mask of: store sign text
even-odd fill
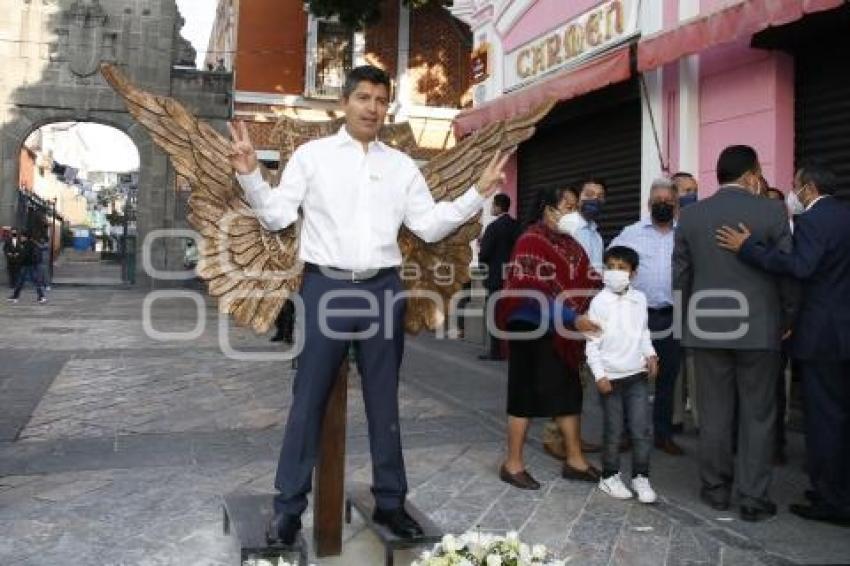
[[[547,35],[510,53],[506,58],[506,87],[509,88],[532,80],[550,71],[610,46],[631,33],[636,26],[635,0],[610,0],[582,15]]]

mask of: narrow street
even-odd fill
[[[0,558],[2,565],[238,564],[235,540],[221,533],[221,495],[236,490],[270,493],[285,414],[289,403],[292,371],[288,362],[231,360],[219,348],[217,312],[209,305],[202,310],[206,328],[197,340],[158,342],[145,335],[142,318],[143,293],[133,291],[59,286],[44,307],[26,293],[18,305],[0,305],[0,393],[5,403],[0,425]],[[496,473],[502,449],[502,428],[506,366],[476,360],[477,346],[422,337],[408,340],[401,395],[405,452],[412,499],[447,531],[518,529],[525,540],[550,545],[572,564],[668,565],[834,563],[850,562],[850,539],[844,529],[800,521],[784,509],[805,489],[802,437],[791,434],[788,465],[777,469],[772,494],[783,511],[773,520],[756,524],[741,523],[735,513],[719,514],[698,503],[694,434],[680,437],[689,454],[679,459],[653,453],[654,483],[663,501],[653,507],[613,501],[590,485],[561,480],[557,463],[543,453],[536,428],[528,453],[529,470],[545,484],[541,492],[521,492],[499,481]],[[346,480],[368,482],[371,474],[362,401],[355,381],[350,385]],[[356,516],[345,532],[345,554],[320,564],[381,564],[381,547]],[[196,307],[190,300],[155,301],[149,321],[158,332],[192,332]],[[228,338],[233,349],[253,353],[270,348],[267,338],[232,329]],[[591,395],[586,401],[587,438],[598,439],[598,404]],[[404,564],[415,555],[397,553],[397,563]]]

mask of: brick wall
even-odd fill
[[[394,79],[397,75],[398,53],[399,1],[395,0],[383,0],[381,7],[381,18],[378,23],[367,28],[365,32],[365,55],[367,63],[380,67],[389,73]]]
[[[450,107],[464,107],[471,104],[471,77],[470,58],[472,47],[472,36],[468,26],[455,18],[446,10],[438,6],[432,6],[411,12],[411,51],[408,63],[412,73],[411,85],[414,91],[412,99],[415,104]]]
[[[301,0],[250,0],[239,3],[240,9],[238,24],[238,52],[235,64],[235,90],[286,94],[303,94],[306,50],[307,17]]]

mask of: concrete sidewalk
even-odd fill
[[[0,534],[0,564],[52,565],[57,564],[239,564],[235,542],[221,533],[221,494],[236,490],[270,492],[289,398],[293,373],[288,363],[277,361],[238,361],[222,355],[222,337],[236,350],[254,353],[272,348],[266,338],[233,329],[219,337],[218,315],[211,306],[200,311],[188,299],[156,301],[146,320],[159,332],[189,332],[203,321],[201,336],[188,341],[155,341],[146,334],[142,321],[143,293],[110,289],[58,288],[47,305],[0,305]],[[662,565],[850,563],[850,539],[846,530],[802,521],[783,511],[777,518],[758,524],[742,524],[733,513],[721,516],[698,503],[694,436],[681,437],[689,455],[681,459],[653,453],[653,480],[663,502],[652,507],[610,500],[591,485],[561,480],[557,463],[543,454],[538,439],[530,441],[528,467],[545,485],[539,493],[516,490],[497,480],[497,468],[502,454],[506,365],[476,360],[477,346],[423,336],[408,341],[400,393],[405,452],[412,500],[448,531],[517,529],[528,542],[548,544],[573,564]],[[368,482],[371,476],[364,411],[356,379],[350,385],[346,480]],[[383,564],[382,549],[357,516],[346,530],[344,555],[320,564]],[[805,488],[800,437],[791,435],[790,464],[778,470],[773,495],[783,507]],[[590,394],[586,403],[587,437],[598,436],[598,405]],[[397,564],[407,564],[413,553],[397,553]]]

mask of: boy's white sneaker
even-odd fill
[[[623,500],[632,498],[633,494],[623,482],[619,473],[617,473],[607,478],[600,478],[598,486],[600,490],[614,498]]]
[[[651,486],[648,478],[644,476],[639,475],[632,479],[632,487],[637,494],[637,497],[640,502],[648,504],[655,503],[657,499],[657,495]]]

